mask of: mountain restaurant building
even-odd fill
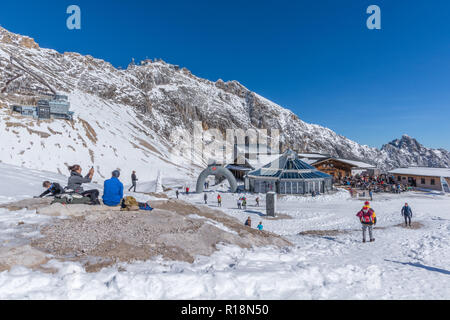
[[[440,191],[449,192],[448,187],[450,184],[450,168],[441,168],[419,167],[410,167],[406,168],[399,168],[389,171],[389,172],[394,178],[396,182],[418,188],[418,189],[433,190]]]
[[[359,161],[350,160],[338,158],[330,157],[328,158],[319,160],[315,162],[311,163],[315,168],[332,176],[337,179],[354,176],[358,174],[362,175],[366,174],[370,176],[375,176],[380,174],[380,170],[373,165]]]

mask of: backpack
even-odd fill
[[[127,196],[122,200],[121,209],[125,211],[134,211],[139,210],[139,204],[135,198],[131,196]]]
[[[148,203],[139,203],[139,209],[142,210],[150,211],[153,210]]]

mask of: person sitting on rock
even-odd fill
[[[119,180],[120,174],[119,170],[112,171],[112,177],[104,182],[104,186],[103,203],[108,206],[114,207],[120,205],[124,194],[124,190],[123,183]]]
[[[46,188],[46,192],[45,190],[40,196],[37,197],[42,198],[48,195],[53,196],[59,195],[64,193],[64,189],[58,183],[54,182],[52,183],[48,181],[44,181],[43,183],[43,187]]]
[[[82,169],[79,165],[74,165],[69,167],[70,175],[66,189],[70,190],[83,196],[84,197],[89,197],[91,201],[91,204],[98,205],[100,204],[99,199],[98,201],[99,191],[96,189],[85,191],[82,186],[83,183],[90,183],[94,174],[94,170],[93,166],[89,171],[88,174],[84,177],[81,175]]]

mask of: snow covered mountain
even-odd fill
[[[396,139],[385,145],[383,145],[381,150],[389,154],[389,158],[392,163],[398,166],[406,167],[409,166],[442,167],[450,167],[450,152],[443,149],[433,149],[427,148],[420,144],[416,139],[412,138],[407,135],[403,135],[401,139]]]
[[[189,70],[161,61],[145,60],[138,65],[131,63],[126,70],[114,68],[111,64],[102,60],[72,52],[59,53],[51,49],[43,49],[31,38],[14,34],[0,27],[0,161],[36,169],[67,173],[67,162],[78,163],[85,167],[92,166],[97,168],[101,177],[107,177],[112,169],[121,168],[141,172],[141,180],[155,180],[159,168],[162,175],[181,178],[194,175],[200,168],[190,165],[180,156],[175,156],[170,152],[176,143],[168,138],[175,132],[192,131],[192,121],[201,121],[204,128],[217,128],[223,132],[229,128],[260,128],[280,130],[283,149],[290,148],[304,152],[318,152],[346,158],[374,163],[385,169],[405,165],[450,166],[449,152],[442,150],[429,150],[418,144],[403,142],[391,142],[380,150],[359,144],[319,125],[305,123],[293,113],[249,90],[236,81],[225,82],[221,80],[214,82],[196,77]],[[8,110],[13,103],[31,104],[36,102],[36,94],[50,94],[54,91],[68,95],[75,115],[73,123],[63,120],[39,121],[13,114]]]

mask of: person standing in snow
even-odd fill
[[[206,205],[207,203],[207,195],[208,194],[204,193],[204,201]]]
[[[131,176],[132,184],[132,186],[127,190],[130,191],[134,188],[134,192],[136,192],[137,181],[138,181],[136,174],[136,171],[133,171]]]
[[[260,201],[259,197],[256,197],[256,205],[258,208],[260,203],[259,202],[259,199]]]
[[[372,189],[369,189],[369,195],[372,202],[373,200],[373,194]]]
[[[413,216],[412,210],[406,202],[401,211],[401,213],[405,220],[405,226],[408,226],[408,222],[409,220],[409,225],[411,228],[411,224],[412,214]]]
[[[247,209],[247,201],[245,197],[244,197],[242,201],[242,205],[245,210]]]
[[[237,201],[238,210],[239,209],[243,208],[242,207],[242,201],[240,197]]]
[[[176,190],[176,196],[178,200],[179,198],[179,192],[180,191]]]
[[[219,208],[220,207],[222,206],[222,198],[220,194],[218,194],[217,199]]]
[[[376,215],[374,210],[370,207],[370,202],[366,201],[362,210],[355,215],[359,218],[362,225],[363,239],[364,244],[366,241],[366,230],[368,230],[370,239],[370,243],[376,240],[373,236],[373,226],[375,226],[377,221]]]

